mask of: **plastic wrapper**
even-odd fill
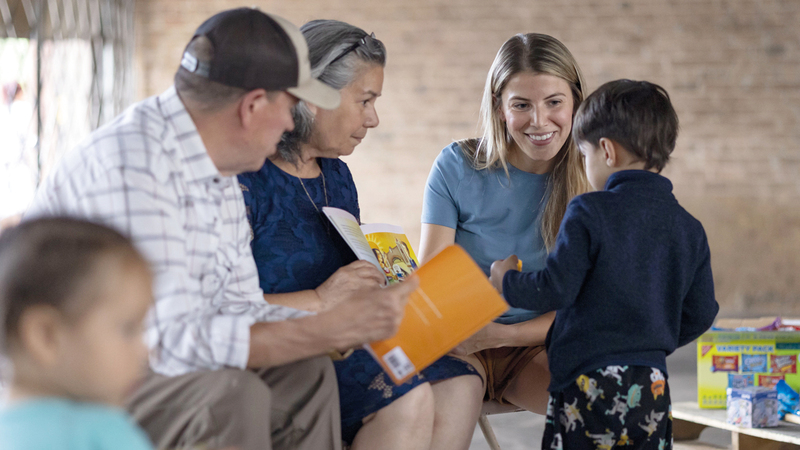
[[[779,402],[779,416],[782,420],[787,413],[798,414],[798,406],[800,406],[800,395],[783,380],[781,380],[776,384],[777,398]]]

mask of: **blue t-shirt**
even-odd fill
[[[501,169],[476,170],[458,145],[453,143],[442,151],[435,161],[429,176],[424,194],[422,223],[439,225],[455,229],[455,242],[464,248],[488,276],[492,262],[516,254],[523,262],[523,270],[538,270],[544,267],[547,253],[541,234],[540,213],[545,206],[548,175],[533,174],[518,169],[508,164],[509,176]],[[537,317],[537,313],[517,308],[512,308],[496,320],[500,323],[517,323]]]
[[[76,402],[58,398],[41,398],[10,405],[0,409],[0,448],[6,450],[153,450],[152,446],[144,432],[136,426],[122,410],[96,404]]]

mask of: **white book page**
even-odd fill
[[[392,233],[401,235],[405,234],[403,228],[399,226],[395,225],[380,223],[371,223],[369,224],[363,224],[360,228],[364,235],[367,235],[373,233]]]
[[[358,223],[353,215],[341,209],[326,206],[322,208],[325,214],[333,224],[336,229],[354,252],[358,259],[373,263],[383,274],[383,270],[375,256]]]

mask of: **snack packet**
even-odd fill
[[[795,391],[783,380],[779,380],[775,387],[777,391],[777,396],[779,403],[779,415],[780,419],[783,419],[786,413],[797,413],[798,405],[800,402],[800,395]]]

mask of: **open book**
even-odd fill
[[[330,207],[323,207],[323,211],[359,259],[371,262],[384,273],[388,283],[398,282],[416,270],[419,264],[415,254],[408,240],[401,227],[387,224],[370,224],[360,225],[354,216],[348,212],[338,208]]]
[[[453,348],[507,310],[508,305],[491,285],[482,271],[466,252],[456,244],[447,248],[415,271],[420,283],[419,288],[411,295],[397,334],[391,338],[364,345],[396,384],[400,384],[444,355]],[[388,225],[365,225],[360,228],[356,219],[345,211],[325,206],[325,213],[359,258],[371,262],[384,271],[389,283],[401,280],[417,267],[418,263],[410,244],[400,228]]]

